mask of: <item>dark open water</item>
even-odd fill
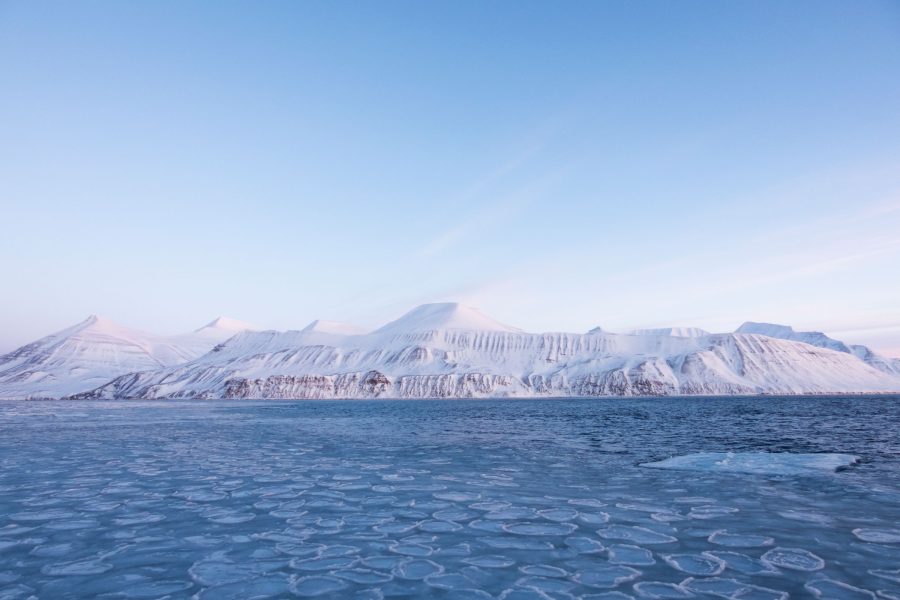
[[[0,403],[0,598],[280,598],[285,597],[584,598],[590,599],[719,597],[752,600],[768,598],[900,598],[900,398],[767,398],[720,399],[246,402]],[[838,453],[859,455],[860,463],[835,473],[779,475],[648,469],[638,464],[684,454],[721,451],[744,453]]]

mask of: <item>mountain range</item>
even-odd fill
[[[500,322],[470,307],[454,303],[426,304],[373,331],[340,322],[318,320],[297,331],[262,331],[239,321],[221,318],[191,333],[167,337],[131,330],[97,316],[0,357],[0,399],[69,397],[87,399],[227,398],[258,399],[536,397],[869,393],[900,392],[900,360],[883,356],[864,346],[848,345],[818,332],[797,332],[787,326],[748,322],[731,333],[710,333],[701,329],[676,327],[615,333],[596,328],[586,333],[530,333]]]

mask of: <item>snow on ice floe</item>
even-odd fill
[[[900,543],[900,529],[880,529],[858,528],[851,531],[855,536],[861,540],[869,542],[895,544]]]
[[[784,548],[778,547],[763,554],[761,560],[766,564],[773,567],[777,567],[799,571],[814,571],[821,570],[825,565],[825,561],[820,557],[805,549],[793,548]]]
[[[805,584],[805,588],[811,592],[817,598],[829,599],[834,598],[842,600],[874,600],[877,596],[871,591],[862,589],[843,582],[834,580],[827,578],[822,578],[813,580]]]
[[[834,472],[842,468],[855,464],[860,460],[856,455],[833,453],[809,453],[731,452],[703,452],[673,457],[660,461],[640,464],[640,466],[661,469],[740,473],[767,475],[811,475]]]
[[[760,535],[731,533],[726,530],[717,530],[708,537],[708,541],[714,544],[730,547],[757,547],[772,545],[775,541],[769,537]]]
[[[786,600],[790,597],[788,593],[733,579],[712,577],[699,579],[689,578],[681,582],[681,586],[695,593],[729,599],[778,600]]]

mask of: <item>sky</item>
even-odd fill
[[[747,320],[787,323],[900,356],[900,3],[893,1],[522,1],[232,2],[0,1],[0,351],[6,351],[96,314],[136,328],[167,334],[196,329],[221,314],[275,329],[300,328],[317,317],[377,326],[426,301],[460,301],[529,331],[623,330],[674,325],[729,332]]]

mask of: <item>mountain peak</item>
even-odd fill
[[[301,331],[308,332],[322,333],[336,335],[362,335],[368,332],[366,329],[353,324],[342,322],[317,319],[312,322]]]
[[[236,319],[220,316],[207,324],[196,331],[200,331],[208,329],[213,329],[238,332],[248,330],[256,330],[257,328],[250,324]]]
[[[387,324],[380,328],[378,332],[394,332],[401,333],[446,330],[521,332],[520,329],[504,324],[484,314],[476,308],[454,302],[423,304],[413,309],[398,319]]]
[[[107,323],[112,323],[111,320],[96,314],[91,314],[84,320],[79,324],[81,325],[88,326]]]
[[[68,335],[83,331],[104,332],[109,332],[122,330],[126,328],[107,318],[94,314],[90,314],[85,320],[58,333],[55,335]]]
[[[654,328],[636,329],[628,332],[629,335],[654,336],[681,337],[686,337],[690,338],[697,337],[703,337],[709,335],[708,331],[695,327],[667,327],[663,328]]]
[[[781,337],[788,336],[795,333],[793,328],[789,326],[769,323],[747,321],[734,331],[737,333],[742,333],[766,335],[772,337]]]
[[[747,333],[764,335],[770,337],[803,342],[811,345],[847,353],[851,352],[850,348],[842,342],[834,339],[821,332],[816,331],[798,332],[789,326],[765,323],[746,322],[737,329],[735,333]]]

